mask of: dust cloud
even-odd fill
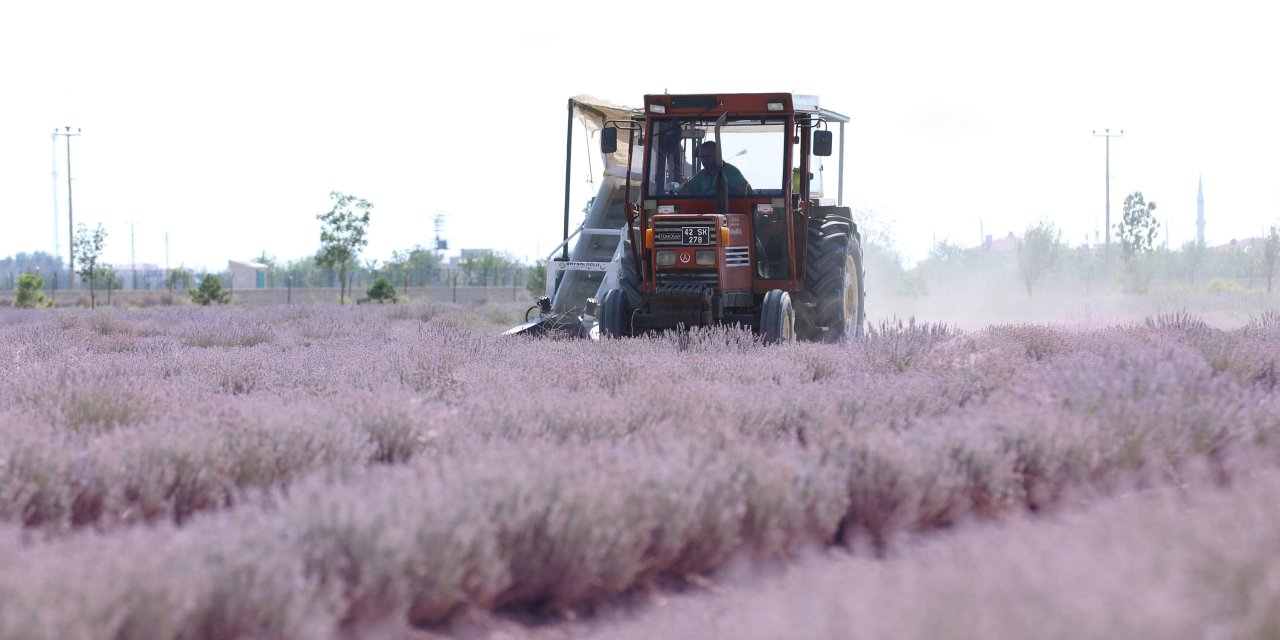
[[[871,328],[894,318],[914,318],[919,322],[940,323],[968,331],[1001,324],[1035,324],[1066,328],[1094,329],[1136,322],[1164,314],[1190,314],[1217,328],[1228,330],[1246,325],[1253,319],[1280,307],[1280,294],[1268,294],[1262,289],[1234,286],[1217,292],[1205,286],[1194,288],[1178,283],[1153,283],[1146,293],[1125,292],[1119,281],[1099,278],[1090,283],[1060,279],[1036,285],[1030,296],[1016,277],[992,277],[988,275],[957,275],[938,282],[930,282],[926,293],[905,293],[900,281],[878,278],[868,271],[866,287],[866,318]]]

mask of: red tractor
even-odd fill
[[[792,340],[833,341],[860,334],[865,317],[861,239],[849,209],[821,199],[822,159],[832,155],[832,135],[828,123],[847,123],[849,118],[817,107],[816,101],[785,93],[703,95],[646,95],[643,112],[626,121],[607,121],[601,134],[603,153],[616,153],[620,136],[625,136],[629,150],[626,191],[629,262],[618,276],[618,286],[605,292],[599,302],[599,330],[603,336],[628,336],[649,331],[727,323],[752,327],[767,343]],[[641,168],[637,185],[630,178],[635,166]]]
[[[574,119],[600,133],[606,175],[581,227],[569,233],[568,158],[566,164],[565,240],[548,258],[547,295],[539,300],[540,317],[513,329],[507,334],[559,332],[611,337],[724,323],[750,327],[770,343],[798,339],[831,342],[859,334],[865,321],[861,239],[848,207],[839,206],[843,191],[843,127],[849,118],[818,107],[816,98],[782,93],[759,94],[647,95],[642,109],[631,109],[582,95],[569,100],[568,150],[571,155]],[[833,152],[832,122],[840,125],[841,139],[836,199],[823,198],[823,160]]]

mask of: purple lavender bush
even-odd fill
[[[152,308],[129,312],[106,310],[0,311],[0,374],[8,382],[0,400],[0,637],[320,637],[444,622],[463,609],[566,612],[669,580],[709,573],[737,558],[789,558],[816,544],[891,554],[898,539],[974,521],[1055,508],[1140,487],[1186,483],[1201,467],[1222,484],[1276,461],[1280,448],[1280,400],[1275,392],[1280,326],[1271,315],[1234,330],[1216,329],[1184,313],[1093,329],[1011,323],[966,332],[950,325],[886,319],[853,343],[764,346],[748,332],[730,327],[601,342],[500,338],[524,308],[426,303],[379,307]]]

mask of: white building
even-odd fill
[[[244,262],[229,260],[228,265],[229,283],[224,283],[234,290],[266,288],[266,275],[269,267],[265,264],[250,262]]]

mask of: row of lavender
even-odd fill
[[[845,638],[849,640],[895,638],[1113,638],[1164,640],[1172,638],[1280,638],[1280,474],[1273,470],[1237,478],[1229,488],[1167,488],[1104,501],[1051,518],[1011,518],[989,526],[973,527],[899,546],[887,562],[839,552],[808,555],[780,570],[728,570],[707,590],[676,599],[657,594],[645,599],[657,605],[627,611],[612,607],[580,625],[554,624],[524,635],[531,640],[586,636],[598,640],[646,640],[650,638],[733,638],[739,640],[769,640],[779,638]]]
[[[138,637],[321,636],[352,625],[438,622],[464,604],[486,608],[533,603],[561,610],[668,577],[707,571],[737,554],[786,555],[807,543],[864,542],[882,551],[895,536],[1013,511],[1052,507],[1073,494],[1110,492],[1125,482],[1182,482],[1206,463],[1220,481],[1274,459],[1280,444],[1280,322],[1269,314],[1236,331],[1216,330],[1183,313],[1093,332],[1018,324],[965,333],[940,325],[890,321],[852,344],[761,347],[748,333],[726,329],[599,343],[496,338],[514,310],[427,304],[380,308],[155,309],[130,313],[0,311],[0,375],[10,382],[0,410],[0,637]]]

